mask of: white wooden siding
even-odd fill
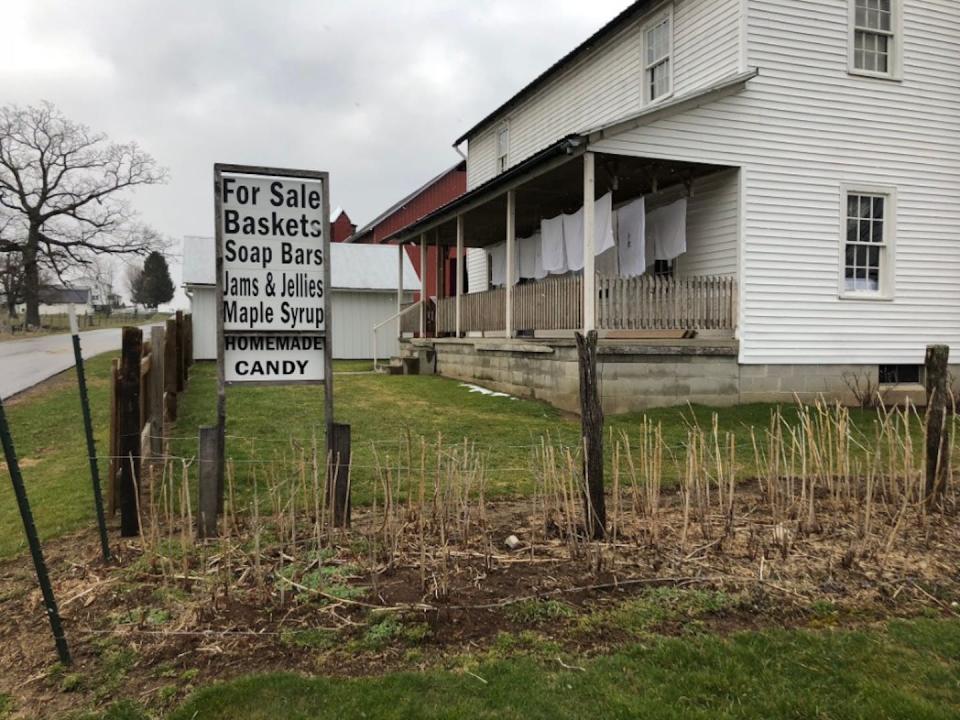
[[[467,289],[469,293],[483,292],[489,289],[489,278],[487,254],[485,250],[478,248],[467,248],[466,264],[468,277]]]
[[[192,329],[193,352],[195,360],[216,360],[217,354],[216,303],[216,289],[212,286],[190,286],[190,306]]]
[[[373,355],[373,326],[393,316],[397,311],[396,292],[356,292],[335,290],[331,296],[331,310],[333,329],[333,358],[338,359],[371,359]],[[390,357],[399,353],[395,321],[384,326],[377,334],[377,350],[380,358]]]
[[[595,144],[596,151],[742,166],[744,170],[741,363],[920,363],[928,342],[948,342],[960,353],[960,57],[955,48],[960,32],[960,3],[953,0],[914,0],[904,3],[904,82],[891,82],[847,74],[847,2],[836,0],[765,0],[750,3],[748,63],[761,71],[743,93]],[[840,207],[841,185],[895,186],[898,193],[894,298],[889,301],[839,299]]]
[[[530,97],[504,115],[493,119],[489,125],[468,140],[467,189],[471,189],[496,176],[496,130],[506,118],[510,124],[509,166],[515,165],[568,134],[585,131],[611,121],[627,117],[642,110],[642,31],[651,14],[627,24],[605,43],[551,80]],[[739,63],[740,43],[739,26],[740,0],[674,0],[674,52],[671,60],[675,93],[687,92],[736,71]],[[664,8],[662,3],[652,11],[657,14]]]
[[[693,193],[688,202],[687,223],[687,251],[677,259],[676,274],[680,276],[736,276],[738,261],[738,215],[739,197],[738,170],[728,170],[699,179],[693,185]]]

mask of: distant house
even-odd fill
[[[331,242],[337,243],[345,241],[356,232],[357,226],[351,220],[348,214],[342,208],[338,207],[331,213],[330,221],[331,235]]]
[[[466,162],[461,161],[430,180],[422,186],[392,205],[348,239],[349,243],[395,244],[398,235],[411,225],[464,193],[467,181]],[[426,251],[426,291],[429,298],[449,297],[455,293],[457,286],[455,249],[430,245]],[[419,249],[409,245],[406,250],[419,278],[421,273],[421,258]],[[420,282],[415,287],[415,300],[419,300]],[[438,284],[438,277],[442,279]]]
[[[336,243],[330,249],[333,355],[334,359],[371,359],[374,355],[373,327],[395,315],[398,311],[398,266],[396,250],[392,248]],[[215,242],[212,237],[184,237],[183,254],[183,284],[191,304],[194,356],[200,360],[216,360],[216,293]],[[378,334],[378,351],[381,357],[397,354],[399,347],[396,330],[386,326]],[[405,258],[403,270],[404,291],[399,296],[400,303],[413,302],[413,289],[420,284],[409,260]]]
[[[48,285],[40,287],[39,294],[39,312],[40,316],[51,315],[67,315],[72,304],[77,316],[94,314],[91,289],[83,287],[73,287]],[[24,302],[17,306],[17,314],[22,314],[27,310]]]

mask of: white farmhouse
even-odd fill
[[[405,231],[406,242],[467,246],[470,294],[437,300],[437,338],[414,341],[436,355],[438,371],[576,408],[576,373],[568,337],[572,329],[598,329],[605,406],[616,411],[685,401],[740,402],[832,394],[851,399],[850,380],[915,387],[927,343],[960,345],[960,1],[945,0],[639,0],[455,140],[467,150],[468,192]]]
[[[404,252],[402,275],[403,287],[398,286],[398,253],[396,247],[332,243],[330,247],[332,293],[331,302],[334,359],[370,359],[374,357],[374,334],[372,328],[396,315],[399,305],[409,304],[419,281],[411,263]],[[216,297],[215,242],[212,237],[184,237],[183,283],[191,304],[194,357],[199,360],[216,360]],[[388,323],[377,334],[378,350],[382,357],[397,353],[399,349],[397,334],[388,329],[397,327]]]

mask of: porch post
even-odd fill
[[[427,288],[427,272],[428,258],[426,232],[420,235],[420,278],[421,282],[420,293],[419,322],[419,336],[423,339],[426,335],[426,310]]]
[[[583,222],[584,235],[583,240],[584,257],[583,278],[583,324],[585,333],[596,329],[596,287],[595,264],[595,157],[593,152],[585,152],[584,157],[584,185]]]
[[[463,215],[458,215],[456,219],[456,269],[457,275],[455,285],[456,296],[455,303],[455,337],[461,338],[461,301],[462,293],[464,241],[464,230]]]
[[[513,322],[513,284],[515,257],[515,202],[515,190],[510,190],[507,194],[506,235],[506,254],[505,303],[505,334],[507,338],[512,338],[514,333]]]
[[[396,298],[398,315],[397,320],[397,338],[402,337],[402,319],[399,315],[402,309],[404,289],[403,264],[404,249],[403,244],[398,242],[398,263],[397,268],[398,272],[397,287],[397,294]]]

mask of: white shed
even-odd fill
[[[334,359],[369,359],[373,357],[373,326],[388,319],[397,312],[398,268],[398,251],[396,246],[336,243],[331,245],[332,302],[333,354]],[[194,357],[199,360],[216,360],[215,242],[212,237],[186,236],[183,243],[183,284],[192,305]],[[419,279],[407,255],[403,252],[403,270],[404,304],[413,301],[413,291],[419,287]],[[382,357],[398,354],[399,346],[396,330],[385,327],[378,335],[378,354]]]

